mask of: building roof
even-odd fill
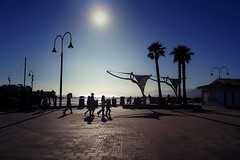
[[[196,88],[199,89],[210,89],[226,87],[232,87],[230,88],[235,87],[240,88],[240,79],[225,79],[219,78],[217,79],[208,85],[200,86]]]

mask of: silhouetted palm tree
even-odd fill
[[[178,47],[174,47],[172,52],[170,54],[174,56],[173,62],[175,63],[178,62],[178,104],[182,104],[182,100],[181,89],[182,71],[181,72],[182,68],[182,66],[181,65],[183,61],[183,56],[181,56],[182,51],[181,51],[182,49],[181,48],[183,47],[179,46]]]
[[[185,46],[181,46],[182,50],[183,61],[182,64],[182,68],[183,84],[183,104],[186,105],[187,105],[187,101],[186,88],[186,63],[188,64],[190,62],[192,54],[193,56],[194,54],[195,53],[191,52],[191,48],[189,48]]]
[[[183,86],[183,104],[186,105],[187,105],[186,85],[186,63],[189,63],[190,59],[191,61],[191,56],[195,54],[192,51],[191,53],[191,48],[189,48],[183,45],[178,45],[180,46],[175,47],[171,53],[169,53],[174,55],[174,62],[178,62],[178,70],[179,88],[178,99],[181,104],[181,68],[182,68]]]
[[[160,78],[159,65],[158,60],[160,56],[164,56],[165,58],[165,50],[166,48],[162,46],[162,44],[158,42],[155,42],[151,44],[148,48],[148,49],[149,52],[147,56],[151,59],[153,60],[154,58],[156,66],[157,81],[158,85],[159,99],[159,104],[161,99],[162,101],[162,96],[160,82]]]

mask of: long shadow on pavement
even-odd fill
[[[63,113],[62,115],[57,118],[58,119],[64,118],[65,117],[71,114],[72,113]]]
[[[235,127],[240,128],[240,125],[234,124],[227,122],[226,122],[219,120],[211,118],[200,116],[198,115],[194,115],[190,113],[192,112],[187,113],[182,111],[174,110],[174,112],[176,112],[180,113],[184,115],[190,116],[203,119],[219,123],[232,126]],[[205,112],[204,111],[202,112],[197,112],[200,113],[206,114],[204,113],[217,114],[224,115],[226,114],[220,114],[222,113],[215,112],[211,110],[205,110]],[[196,113],[196,111],[195,111],[191,113]],[[229,115],[227,116],[231,116],[233,115]]]
[[[201,110],[189,110],[189,112],[194,113],[205,113],[216,114],[226,116],[237,118],[240,118],[240,115],[225,113],[219,112],[215,110],[203,109],[199,109]]]
[[[0,110],[0,117],[2,115],[6,115],[16,113],[31,113],[36,111],[36,109],[29,110],[25,110],[24,112],[24,110],[14,109],[12,110],[7,110],[3,111],[5,110]],[[40,112],[39,110],[38,112]]]
[[[151,109],[148,109],[153,113],[143,113],[135,114],[127,115],[123,115],[115,117],[116,118],[150,118],[159,120],[161,118],[159,117],[168,116],[178,116],[180,115],[172,114],[162,113],[155,111]]]
[[[36,118],[49,114],[58,110],[59,109],[54,109],[56,110],[52,110],[48,112],[45,112],[42,114],[37,115],[23,120],[12,123],[4,126],[1,126],[0,129],[8,128],[9,127],[22,123]]]

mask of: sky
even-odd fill
[[[27,74],[31,70],[34,75],[34,83],[33,90],[44,90],[48,91],[55,90],[59,95],[61,39],[57,39],[56,44],[57,53],[52,53],[55,37],[70,31],[72,37],[73,49],[67,48],[70,41],[69,35],[65,36],[63,42],[63,95],[71,92],[74,96],[87,95],[93,92],[97,95],[120,96],[142,96],[138,86],[130,81],[116,78],[108,74],[106,70],[125,72],[130,72],[141,75],[152,75],[154,79],[156,74],[155,62],[147,57],[149,44],[159,41],[166,49],[165,57],[160,57],[159,61],[160,75],[164,77],[178,78],[177,64],[173,63],[173,56],[168,54],[178,45],[187,45],[194,54],[186,69],[187,75],[187,88],[191,89],[208,84],[218,78],[218,71],[213,69],[213,76],[210,75],[213,67],[227,67],[230,75],[226,75],[226,70],[221,69],[221,78],[240,78],[239,48],[240,42],[240,2],[235,0],[120,0],[0,0],[0,18],[1,22],[0,29],[0,85],[7,85],[9,76],[12,84],[23,84],[24,78],[24,58],[27,57]],[[145,89],[145,95],[152,94],[157,94],[157,83],[148,79]],[[163,92],[172,89],[163,83],[161,85]],[[26,76],[26,84],[31,86],[31,77]],[[128,75],[118,75],[128,77]]]

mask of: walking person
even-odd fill
[[[86,117],[87,112],[90,112],[90,96],[88,96],[87,101],[87,110],[84,114]],[[89,113],[89,115],[90,115],[90,114]]]
[[[102,107],[100,111],[99,109],[98,113],[97,111],[98,117],[99,115],[102,111],[102,117],[104,117],[105,103],[105,96],[103,95],[101,99],[101,107]]]
[[[90,117],[94,117],[95,106],[94,93],[91,93],[90,102],[90,115],[89,113]]]
[[[71,103],[72,93],[68,93],[67,96],[67,103],[66,107],[64,111],[64,115],[65,115],[67,110],[70,109],[71,113],[70,111],[70,114],[74,113],[72,111]]]
[[[42,109],[40,110],[46,111],[47,107],[47,99],[44,95],[42,103]]]
[[[106,115],[105,113],[106,117],[111,118],[111,114],[110,116],[111,111],[110,106],[111,108],[111,103],[110,99],[107,99],[106,108]]]
[[[132,97],[130,96],[127,100],[127,104],[130,104],[131,106],[132,101]]]

